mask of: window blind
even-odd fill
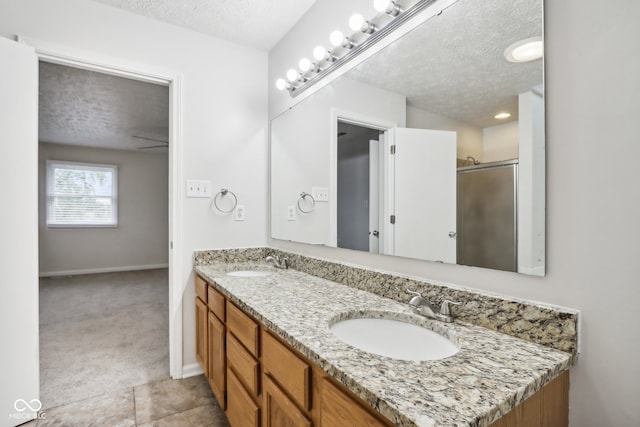
[[[118,223],[117,214],[117,166],[109,165],[54,161],[47,161],[46,186],[46,223],[48,227],[116,227]]]

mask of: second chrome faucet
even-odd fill
[[[283,269],[287,269],[288,267],[288,262],[287,258],[282,258],[284,259],[280,260],[275,256],[268,256],[265,258],[265,262],[270,263],[271,263],[277,268]]]
[[[462,303],[445,300],[442,303],[439,311],[437,311],[429,301],[423,297],[420,293],[406,289],[406,292],[414,296],[409,300],[409,304],[415,307],[417,312],[427,317],[448,323],[453,322],[454,318],[450,310],[450,305],[459,305]]]

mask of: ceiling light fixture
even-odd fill
[[[543,50],[544,52],[542,37],[538,36],[518,41],[509,46],[504,53],[505,58],[510,62],[519,63],[534,61],[543,57]]]
[[[511,115],[510,113],[506,112],[502,112],[495,115],[494,118],[499,119],[505,119],[510,117]]]
[[[299,61],[299,66],[301,73],[291,68],[285,75],[289,83],[284,79],[278,79],[275,86],[281,90],[287,89],[293,98],[323,78],[350,61],[356,56],[366,51],[390,33],[437,1],[435,0],[419,0],[407,10],[403,10],[395,0],[373,0],[374,8],[379,12],[391,16],[391,21],[388,16],[383,19],[378,15],[367,21],[362,15],[356,13],[349,19],[349,26],[355,33],[351,36],[345,36],[339,29],[331,33],[330,38],[331,45],[338,49],[340,56],[336,56],[335,51],[327,50],[323,45],[316,46],[312,54],[317,62],[311,63],[306,57]],[[368,36],[357,35],[358,44],[353,43],[353,38],[359,33],[364,33]],[[376,20],[378,24],[382,22],[387,24],[380,28],[375,24]]]

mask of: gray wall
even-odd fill
[[[640,216],[638,119],[640,115],[640,56],[638,52],[640,4],[637,0],[615,0],[604,5],[592,0],[546,1],[545,8],[547,124],[547,275],[542,278],[461,266],[437,264],[271,240],[269,244],[277,247],[457,284],[466,287],[581,309],[581,355],[571,374],[570,421],[572,427],[640,426],[640,365],[637,360],[640,353],[638,302],[640,298],[640,281],[637,267],[639,254]],[[311,49],[315,45],[306,22],[320,34],[329,34],[336,22],[346,21],[354,9],[350,1],[327,0],[316,4],[270,54],[270,74],[275,77],[294,64],[301,55],[291,50]],[[270,95],[271,117],[279,112],[285,94],[272,90]]]
[[[104,271],[168,265],[168,155],[161,153],[101,149],[42,143],[39,146],[39,243],[41,275]],[[118,216],[119,224],[117,228],[71,229],[47,228],[45,224],[45,160],[57,160],[94,163],[114,164],[118,166]]]

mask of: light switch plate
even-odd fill
[[[312,187],[311,195],[315,200],[317,202],[328,202],[329,200],[329,192],[327,187]]]
[[[201,198],[207,198],[211,197],[211,181],[201,180],[186,180],[186,197]]]

